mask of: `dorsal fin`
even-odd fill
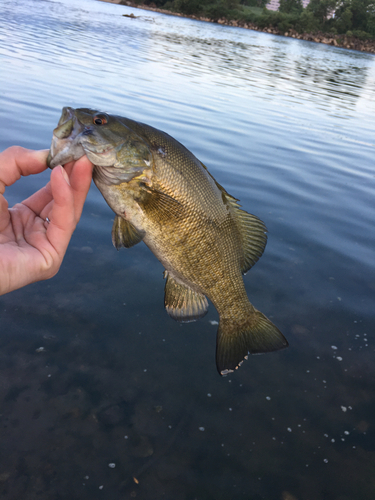
[[[210,173],[205,165],[202,162],[202,165],[213,180],[222,194],[222,198],[225,203],[230,206],[242,241],[243,253],[243,259],[241,263],[241,271],[243,275],[257,262],[263,253],[267,242],[267,229],[264,223],[257,217],[241,209],[241,205],[237,202],[240,201],[227,193],[227,192],[214,178]]]
[[[236,223],[242,240],[243,250],[243,261],[241,264],[241,272],[244,274],[257,262],[263,253],[267,242],[267,237],[266,233],[267,229],[264,223],[257,217],[241,209],[237,200],[226,193],[224,194],[228,204],[232,207]]]

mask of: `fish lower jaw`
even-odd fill
[[[89,149],[85,146],[83,146],[85,153],[90,161],[95,165],[101,167],[108,167],[113,166],[116,160],[116,155],[113,147],[102,151],[93,151]]]
[[[93,154],[100,155],[98,156],[104,155],[110,152],[113,152],[114,148],[113,147],[104,149],[101,151],[97,151],[91,150],[85,146],[84,148],[87,154]]]
[[[59,144],[54,147],[54,145],[51,146],[49,166],[51,169],[59,165],[64,165],[69,162],[75,160],[77,160],[86,154],[82,147],[77,145],[73,150],[70,144],[66,140],[66,144]]]

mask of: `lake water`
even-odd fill
[[[57,499],[290,500],[346,500],[375,498],[375,307],[374,211],[375,207],[375,58],[368,54],[88,0],[3,0],[0,9],[0,150],[15,144],[35,149],[48,148],[63,106],[90,107],[140,120],[166,131],[187,146],[245,209],[264,220],[270,232],[265,254],[244,279],[251,302],[274,321],[290,342],[289,350],[249,358],[238,371],[222,379],[215,368],[216,311],[211,304],[208,315],[195,323],[180,325],[169,318],[163,307],[163,267],[143,244],[117,253],[110,242],[113,214],[93,184],[59,275],[47,282],[37,283],[0,298],[0,497],[5,500]],[[6,191],[11,206],[44,185],[51,172],[24,179]],[[137,19],[122,17],[133,12]]]

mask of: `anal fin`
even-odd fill
[[[165,298],[164,302],[167,313],[174,319],[181,322],[190,322],[202,317],[207,313],[208,307],[208,301],[204,295],[194,291],[187,286],[179,283],[166,272],[165,275],[167,279],[165,287]]]
[[[122,247],[129,248],[133,246],[143,240],[143,236],[131,223],[120,216],[116,215],[113,226],[112,231],[112,241],[114,246],[118,250]]]

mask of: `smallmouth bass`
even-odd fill
[[[85,108],[79,109],[64,107],[57,127],[54,131],[48,162],[51,168],[78,159],[85,154],[94,165],[93,180],[108,204],[116,215],[112,230],[112,240],[115,248],[130,247],[143,241],[165,267],[165,308],[169,315],[177,321],[187,322],[203,317],[208,309],[207,296],[218,311],[220,319],[217,335],[216,362],[219,373],[224,376],[239,367],[248,355],[279,350],[288,346],[287,340],[272,322],[252,305],[248,299],[242,277],[257,261],[263,253],[267,241],[265,224],[258,218],[242,210],[237,200],[231,196],[219,185],[201,162],[180,143],[167,134],[143,123]]]

